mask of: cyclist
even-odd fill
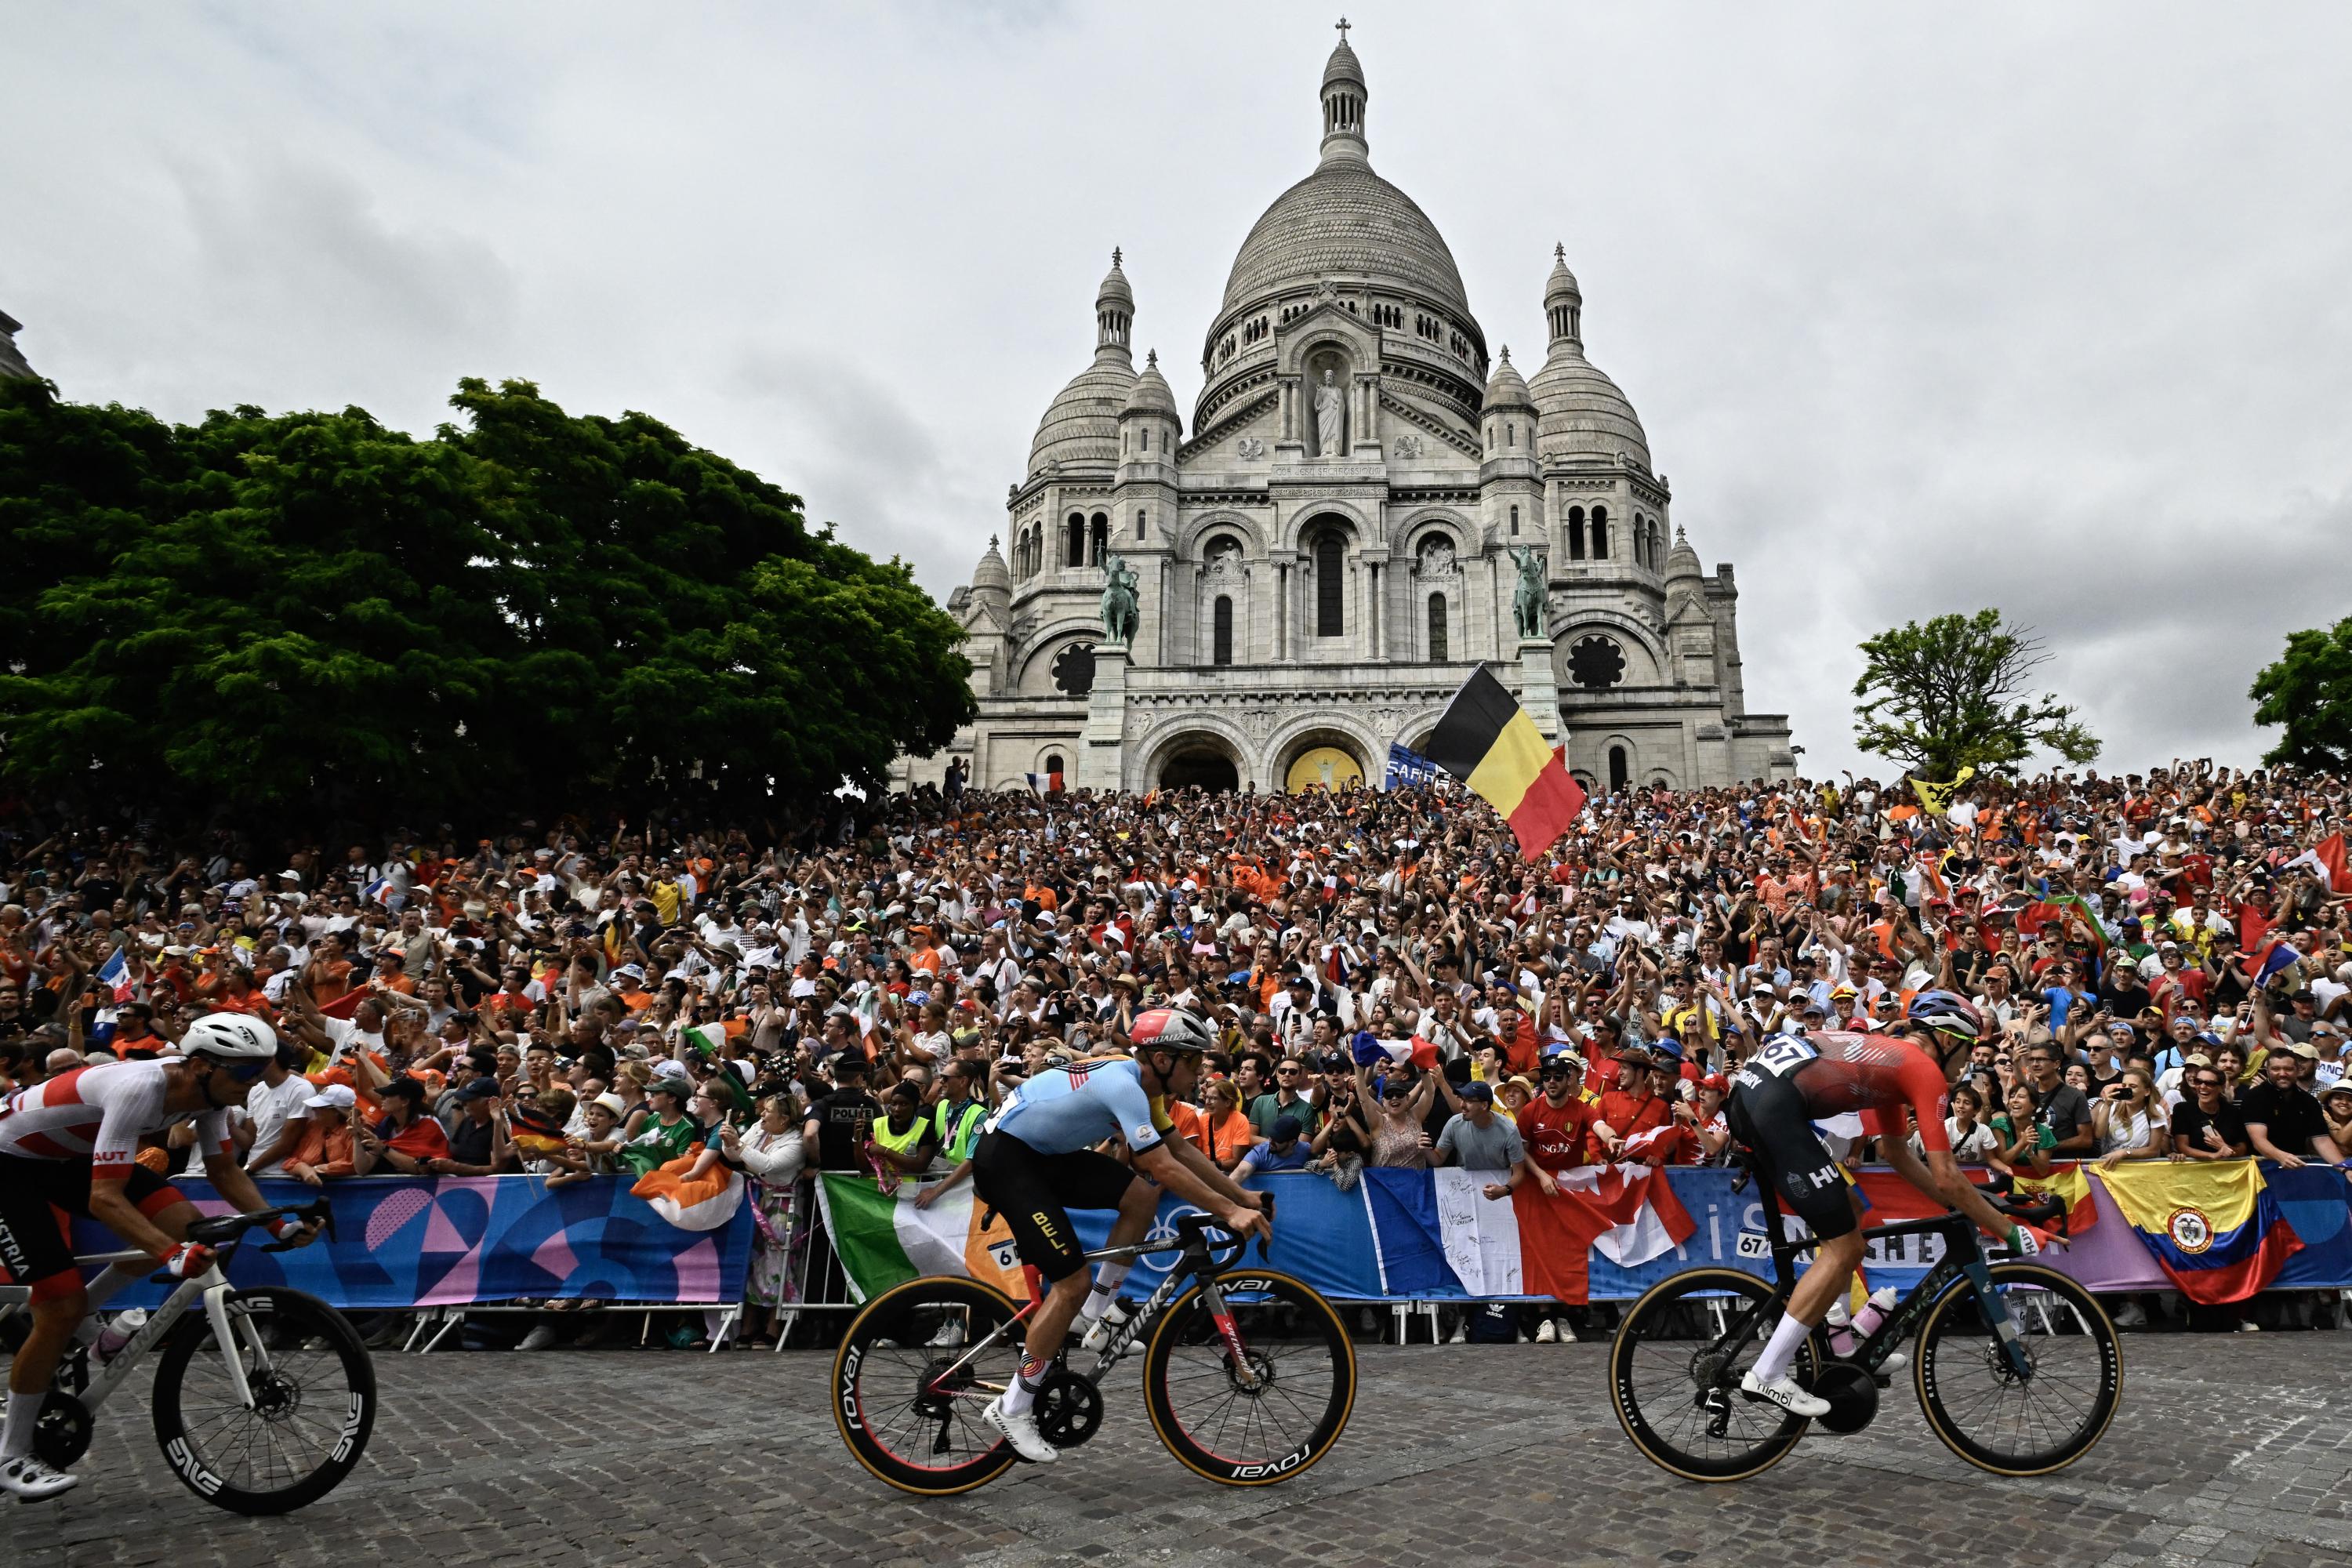
[[[1129,1264],[1104,1264],[1089,1292],[1084,1258],[1065,1207],[1118,1210],[1109,1246],[1135,1245],[1147,1235],[1162,1187],[1215,1216],[1236,1237],[1266,1232],[1260,1195],[1243,1190],[1172,1128],[1165,1101],[1190,1096],[1213,1036],[1205,1022],[1184,1011],[1157,1008],[1135,1018],[1128,1035],[1134,1056],[1091,1058],[1036,1075],[1023,1085],[987,1121],[971,1159],[975,1194],[1006,1220],[1020,1256],[1051,1284],[1029,1322],[1024,1360],[1013,1385],[985,1408],[985,1417],[1027,1461],[1045,1464],[1059,1455],[1038,1431],[1033,1405],[1039,1387],[1073,1325],[1089,1350],[1106,1343],[1118,1320],[1108,1316]],[[1096,1148],[1113,1137],[1123,1140],[1133,1157],[1132,1168]]]
[[[140,1140],[194,1116],[206,1175],[222,1196],[247,1214],[269,1207],[234,1155],[226,1117],[278,1052],[271,1026],[245,1014],[214,1013],[196,1019],[180,1041],[181,1057],[76,1068],[0,1099],[0,1262],[31,1294],[31,1329],[11,1363],[5,1429],[0,1431],[0,1488],[26,1501],[55,1496],[79,1479],[33,1454],[37,1418],[58,1365],[76,1331],[93,1307],[148,1271],[149,1264],[119,1265],[85,1288],[55,1211],[98,1219],[128,1243],[150,1252],[163,1273],[182,1280],[201,1276],[213,1264],[213,1250],[185,1238],[200,1211],[164,1179],[134,1162]],[[315,1224],[295,1229],[282,1216],[268,1228],[299,1246],[312,1238]]]
[[[2020,1229],[1998,1213],[1967,1180],[1952,1153],[1945,1119],[1947,1082],[1936,1053],[1937,1034],[1970,1046],[1982,1032],[1982,1020],[1973,1005],[1954,993],[1935,988],[1915,996],[1904,1019],[1881,1035],[1820,1031],[1769,1039],[1734,1075],[1727,1121],[1735,1136],[1755,1152],[1791,1212],[1802,1219],[1819,1243],[1814,1261],[1792,1290],[1784,1315],[1741,1384],[1744,1395],[1810,1418],[1827,1414],[1830,1403],[1799,1387],[1790,1371],[1797,1351],[1849,1287],[1865,1250],[1859,1226],[1861,1205],[1844,1171],[1813,1128],[1814,1120],[1859,1110],[1887,1163],[1920,1191],[1967,1215],[1992,1237],[2023,1251]],[[1906,1120],[1915,1122],[1926,1154],[1924,1163],[1908,1146]]]

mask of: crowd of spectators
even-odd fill
[[[1978,779],[1951,794],[1862,780],[1607,795],[1533,865],[1488,806],[1462,790],[1091,796],[921,790],[790,836],[701,820],[514,822],[491,839],[440,829],[288,853],[217,832],[176,844],[142,826],[50,824],[21,812],[0,828],[0,1091],[90,1062],[164,1052],[193,1016],[230,1008],[270,1020],[282,1049],[236,1125],[247,1168],[317,1184],[369,1173],[534,1174],[551,1183],[723,1162],[757,1184],[751,1329],[773,1333],[789,1316],[812,1243],[807,1171],[854,1171],[917,1183],[923,1204],[955,1187],[988,1108],[1033,1073],[1120,1047],[1138,1011],[1172,1004],[1203,1013],[1222,1036],[1199,1104],[1173,1107],[1181,1133],[1233,1171],[1315,1170],[1349,1184],[1365,1166],[1456,1165],[1494,1173],[1493,1192],[1601,1161],[1724,1162],[1726,1077],[1761,1042],[1788,1030],[1868,1028],[1931,984],[1974,997],[1994,1033],[1948,1061],[1954,1146],[2003,1172],[2068,1160],[2339,1159],[2351,1151],[2352,932],[2323,847],[2352,817],[2341,778],[2184,763],[2147,775]],[[2283,943],[2259,983],[2243,938]],[[183,1131],[141,1156],[172,1168]]]

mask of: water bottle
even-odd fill
[[[1832,1355],[1840,1359],[1849,1359],[1857,1344],[1846,1300],[1842,1297],[1832,1300],[1826,1311],[1824,1321]]]
[[[1867,1340],[1877,1329],[1898,1300],[1898,1292],[1893,1286],[1885,1286],[1872,1293],[1862,1309],[1853,1315],[1852,1326],[1856,1342]]]
[[[95,1344],[96,1354],[100,1362],[110,1361],[128,1344],[146,1324],[149,1314],[142,1309],[132,1308],[121,1312],[110,1321],[99,1335]]]

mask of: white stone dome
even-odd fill
[[[1577,341],[1565,339],[1554,342],[1548,361],[1529,384],[1538,414],[1537,440],[1538,454],[1544,458],[1589,459],[1614,464],[1620,451],[1627,454],[1643,471],[1652,471],[1645,433],[1629,400],[1612,380],[1586,359]]]
[[[1533,406],[1533,399],[1528,384],[1510,362],[1508,347],[1505,345],[1499,352],[1498,360],[1485,391],[1484,406],[1488,409]]]
[[[1696,550],[1690,545],[1682,528],[1677,525],[1675,540],[1665,559],[1665,579],[1670,582],[1684,579],[1698,579],[1704,576],[1703,565]]]
[[[1444,306],[1470,320],[1465,292],[1454,258],[1429,218],[1409,196],[1359,162],[1328,161],[1277,197],[1252,228],[1233,263],[1219,318],[1285,289],[1310,288],[1326,276],[1394,289]]]
[[[1009,593],[1011,579],[1008,566],[999,550],[999,540],[992,534],[985,552],[976,566],[971,581],[971,585],[974,593]]]
[[[1135,379],[1123,405],[1123,412],[1158,414],[1181,421],[1181,414],[1171,387],[1157,367],[1156,350],[1148,354],[1146,367]]]
[[[1033,442],[1027,471],[1034,476],[1052,461],[1067,466],[1115,466],[1118,456],[1118,418],[1138,377],[1123,351],[1106,348],[1054,398],[1041,421]]]

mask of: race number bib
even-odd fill
[[[1769,1042],[1750,1059],[1747,1066],[1780,1078],[1819,1058],[1819,1051],[1801,1037],[1780,1037]]]

